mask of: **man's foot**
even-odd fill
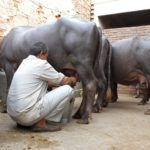
[[[145,111],[144,114],[146,115],[150,115],[150,109],[149,109]]]
[[[31,131],[36,132],[51,132],[60,131],[62,129],[60,125],[55,125],[45,124],[44,126],[40,126],[36,125],[32,126]]]

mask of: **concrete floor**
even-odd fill
[[[119,99],[117,103],[109,104],[109,106],[103,109],[102,113],[97,114],[93,114],[93,118],[89,125],[81,125],[76,123],[76,120],[73,120],[65,126],[62,131],[56,132],[36,133],[32,133],[25,130],[17,129],[15,123],[11,120],[7,114],[0,114],[0,150],[150,150],[150,116],[144,115],[144,111],[148,108],[150,108],[150,104],[143,106],[137,104],[141,99],[136,99],[131,96],[123,95],[119,95]],[[78,97],[75,102],[74,111],[75,111],[80,103],[80,99]]]

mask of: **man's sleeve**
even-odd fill
[[[41,67],[42,71],[41,76],[40,77],[44,80],[49,81],[53,84],[55,85],[59,85],[63,78],[64,78],[64,74],[62,73],[57,72],[46,60],[45,62],[42,68]]]

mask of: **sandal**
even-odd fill
[[[31,131],[36,132],[49,132],[47,131],[51,132],[60,131],[62,129],[60,125],[54,125],[46,124],[45,126],[41,127],[36,125],[32,126]]]

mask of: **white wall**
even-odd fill
[[[104,15],[120,13],[127,12],[135,11],[139,10],[150,9],[150,0],[92,0],[92,2],[94,5],[94,12],[96,16],[100,16]]]

